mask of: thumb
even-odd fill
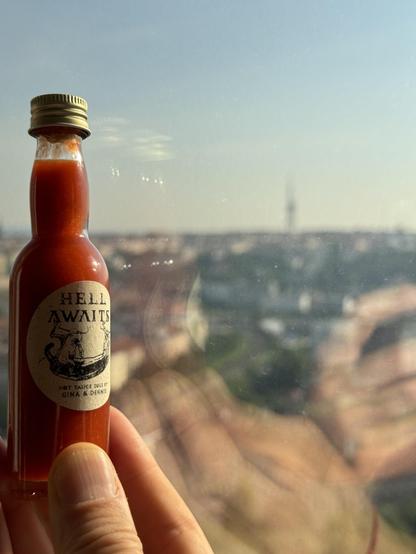
[[[97,446],[87,443],[79,443],[66,448],[55,460],[49,476],[49,512],[53,538],[56,554],[120,554],[138,554],[143,552],[141,544],[138,538],[123,489],[112,464],[106,453]]]

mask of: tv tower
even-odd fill
[[[295,199],[294,188],[293,184],[289,182],[286,187],[286,228],[287,232],[291,234],[295,232],[296,220],[296,212],[297,208]]]

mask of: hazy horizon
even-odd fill
[[[250,234],[257,235],[261,234],[270,235],[279,235],[298,236],[311,234],[403,234],[416,235],[416,228],[412,229],[398,226],[394,228],[372,227],[356,227],[352,228],[344,227],[319,227],[297,228],[291,232],[285,229],[271,228],[245,228],[241,227],[231,228],[221,228],[215,229],[211,228],[201,229],[190,229],[178,227],[174,229],[155,228],[141,229],[117,229],[95,228],[89,225],[89,235],[129,236],[127,235],[140,237],[150,235],[159,235],[163,236],[170,235],[217,235]],[[3,226],[2,230],[3,236],[8,237],[20,236],[24,238],[29,236],[31,232],[30,226],[26,227],[7,227]]]

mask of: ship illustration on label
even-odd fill
[[[86,331],[66,329],[60,324],[55,324],[50,334],[50,338],[55,340],[46,345],[44,351],[45,356],[49,363],[50,369],[55,375],[74,380],[82,380],[89,379],[98,375],[104,371],[108,364],[110,352],[110,331],[102,321],[101,328],[103,335],[103,342],[101,352],[94,356],[86,356],[84,351],[83,342],[83,337],[91,331],[91,327]]]
[[[35,383],[42,393],[55,403],[66,408],[83,411],[97,409],[108,401],[111,387],[110,372],[110,332],[111,328],[110,305],[110,296],[105,286],[95,281],[78,281],[66,285],[50,293],[38,306],[32,316],[28,329],[26,348],[28,368]]]

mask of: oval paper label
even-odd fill
[[[107,289],[99,283],[92,281],[77,281],[58,289],[45,298],[37,308],[30,322],[27,338],[27,357],[30,372],[37,386],[49,399],[61,406],[80,411],[98,409],[108,400],[110,392],[110,298]]]

